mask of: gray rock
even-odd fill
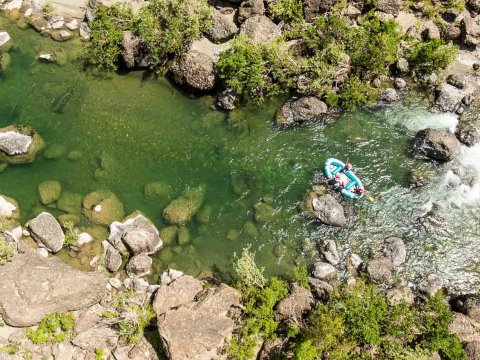
[[[106,241],[103,241],[102,244],[104,247],[104,252],[103,261],[105,266],[109,271],[114,272],[118,271],[120,267],[122,264],[122,256],[118,250],[116,248]]]
[[[38,324],[45,315],[55,311],[65,312],[83,309],[91,306],[101,301],[106,293],[107,276],[100,272],[86,272],[75,270],[56,257],[43,258],[34,251],[25,246],[26,252],[14,256],[13,261],[0,267],[0,311],[6,323],[12,326],[24,327]]]
[[[402,0],[378,0],[376,3],[376,7],[378,10],[383,12],[387,14],[398,15],[399,11],[402,7],[403,5]]]
[[[214,9],[212,17],[212,25],[205,33],[210,40],[215,43],[220,43],[231,39],[234,35],[238,33],[239,29],[234,21],[234,15],[233,8],[231,13],[226,14],[218,10]]]
[[[210,289],[196,301],[192,301],[166,312],[163,317],[158,314],[159,335],[168,358],[173,360],[188,359],[197,360],[217,358],[221,349],[225,346],[226,341],[230,339],[235,328],[234,310],[240,308],[240,294],[234,289],[223,284],[218,287]]]
[[[317,197],[312,200],[312,206],[318,219],[324,224],[333,226],[342,227],[346,224],[346,219],[343,207],[332,195],[326,194],[321,196]]]
[[[278,303],[276,309],[275,320],[281,322],[286,321],[301,324],[304,315],[312,310],[314,305],[314,299],[310,291],[294,282],[290,287],[289,295]]]
[[[87,40],[90,39],[91,31],[91,30],[86,22],[82,22],[79,27],[79,34],[82,38]]]
[[[480,323],[480,298],[476,295],[465,295],[456,299],[455,300],[453,306],[455,310],[460,312],[467,316],[476,322]]]
[[[467,0],[467,2],[466,2],[469,8],[473,11],[477,13],[480,13],[480,3],[476,0]]]
[[[336,270],[331,264],[320,261],[317,261],[313,266],[312,272],[312,276],[317,279],[322,280],[331,280],[335,278],[337,274],[336,275]]]
[[[141,40],[138,36],[134,35],[132,31],[128,30],[123,32],[122,49],[122,56],[126,65],[128,68],[141,67],[148,67],[151,63],[151,54],[148,48]]]
[[[480,16],[472,17],[468,15],[463,18],[461,22],[462,39],[465,45],[472,46],[476,46],[480,44]]]
[[[471,319],[464,315],[459,313],[454,313],[453,318],[450,323],[448,327],[449,332],[453,334],[457,335],[461,342],[465,342],[480,341],[480,336],[478,332],[477,333],[477,328],[478,324],[472,321]]]
[[[394,82],[395,87],[400,90],[406,88],[407,84],[405,80],[402,78],[396,78]]]
[[[170,72],[176,83],[189,87],[196,90],[205,91],[212,90],[215,85],[215,73],[214,60],[207,54],[195,50],[191,50],[183,56],[177,57],[172,63],[170,67]]]
[[[359,255],[354,253],[349,253],[346,259],[346,267],[348,272],[353,276],[358,276],[359,272],[360,272],[363,261]]]
[[[0,151],[1,151],[10,156],[28,153],[30,146],[33,141],[33,137],[29,135],[18,132],[14,130],[0,132]]]
[[[333,6],[341,2],[341,0],[303,0],[304,15],[307,22],[311,22],[317,17],[322,14],[329,11]]]
[[[287,101],[277,112],[276,119],[277,124],[282,125],[287,125],[320,119],[323,116],[328,113],[328,107],[324,102],[313,96],[307,96],[299,99]]]
[[[386,295],[387,301],[388,301],[390,305],[397,305],[403,302],[404,302],[409,305],[412,305],[414,301],[414,296],[412,291],[408,286],[404,285],[401,286],[392,288],[388,290],[387,289]]]
[[[406,261],[406,250],[404,242],[401,238],[394,237],[390,237],[384,240],[383,248],[382,250],[384,255],[392,261],[394,267],[398,267]]]
[[[63,246],[65,240],[65,236],[61,227],[58,221],[50,214],[46,212],[43,212],[35,218],[29,221],[26,225],[30,230],[32,236],[39,245],[40,246],[44,247],[51,252],[55,253],[61,250]]]
[[[246,0],[241,3],[241,4],[238,11],[238,21],[241,23],[245,22],[245,20],[254,16],[263,15],[265,11],[264,3],[263,0]]]
[[[473,109],[467,109],[462,115],[459,120],[455,133],[457,137],[460,141],[468,146],[472,146],[476,144],[480,141],[480,115],[477,110]]]
[[[171,309],[184,305],[193,301],[196,295],[203,290],[203,282],[188,275],[182,275],[168,283],[163,283],[158,289],[153,302],[153,308],[157,315],[157,316],[161,316]]]
[[[275,38],[281,35],[280,28],[268,18],[265,16],[260,15],[249,18],[242,24],[240,32],[244,34],[250,38],[254,44],[258,44],[266,42]]]
[[[460,151],[460,144],[455,135],[449,132],[428,128],[417,132],[413,144],[413,149],[416,155],[421,158],[434,159],[440,161],[449,161],[455,158]]]
[[[430,274],[418,283],[417,288],[418,291],[424,295],[433,296],[441,290],[442,290],[443,286],[443,279],[438,275],[434,273]]]
[[[284,346],[288,343],[288,339],[282,338],[277,336],[273,341],[268,340],[264,342],[260,351],[258,355],[257,360],[262,360],[281,359],[285,352]]]
[[[465,95],[462,90],[454,86],[447,83],[443,83],[436,89],[436,94],[435,105],[442,111],[455,111]]]
[[[131,277],[141,277],[150,274],[152,263],[152,258],[145,254],[140,254],[132,257],[129,261],[126,266],[126,270],[127,274]]]
[[[11,45],[11,38],[8,32],[4,31],[0,31],[0,52],[3,52],[8,51]]]
[[[441,39],[440,38],[441,34],[439,29],[437,25],[432,21],[428,21],[424,23],[424,29],[422,33],[423,37],[427,40]]]
[[[447,78],[447,83],[459,89],[463,89],[467,87],[468,79],[467,77],[457,74],[450,74]]]
[[[340,261],[340,257],[337,248],[336,244],[334,240],[326,240],[323,249],[322,254],[326,261],[333,265],[334,266],[338,265]]]
[[[390,104],[391,103],[397,102],[400,98],[397,92],[394,88],[387,88],[382,92],[378,98],[379,101],[381,102]]]
[[[380,257],[369,260],[366,266],[365,271],[370,281],[377,284],[384,284],[390,281],[392,275],[393,265],[392,261],[388,258],[384,257]]]
[[[94,351],[98,348],[107,349],[111,349],[115,348],[119,340],[119,334],[112,327],[105,325],[100,325],[102,326],[92,327],[88,329],[74,337],[71,341],[74,345],[80,348],[85,350]]]
[[[174,281],[175,280],[184,275],[184,273],[180,271],[173,269],[166,269],[161,275],[159,284],[162,285],[168,285]]]
[[[235,109],[235,104],[237,100],[237,96],[236,92],[233,88],[229,88],[225,90],[218,94],[217,99],[217,106],[222,109],[230,111]]]
[[[473,341],[467,342],[464,347],[464,349],[466,353],[469,360],[480,360],[480,342],[479,340],[475,340]]]
[[[328,300],[329,296],[333,291],[334,290],[332,285],[325,281],[311,277],[309,277],[308,280],[311,287],[311,289],[314,295],[319,299],[323,301]]]
[[[145,253],[148,254],[153,254],[162,248],[163,244],[159,236],[159,232],[151,221],[142,215],[139,214],[134,217],[131,217],[123,222],[113,222],[110,226],[109,242],[113,245],[120,251],[124,252],[124,248],[119,243],[123,243],[128,250],[134,255]]]

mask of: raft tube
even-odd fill
[[[336,175],[343,171],[343,175],[344,174],[348,180],[347,184],[343,188],[340,186],[336,186],[336,190],[340,192],[345,198],[355,199],[359,199],[365,194],[363,193],[359,194],[354,191],[355,184],[359,188],[364,190],[364,186],[360,179],[356,176],[354,172],[350,170],[342,171],[345,167],[345,163],[337,159],[333,158],[326,159],[324,170],[324,175],[328,180],[328,184],[335,185],[335,175]]]

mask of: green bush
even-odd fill
[[[34,344],[39,345],[50,343],[52,344],[62,342],[70,336],[73,330],[74,324],[74,316],[70,313],[53,312],[53,313],[46,315],[41,321],[36,329],[26,329],[26,337],[31,340]]]
[[[419,42],[414,45],[407,57],[413,69],[414,69],[422,73],[429,73],[443,69],[444,69],[454,60],[458,53],[458,47],[450,43],[446,43],[440,39],[436,39],[425,42]]]
[[[268,8],[274,19],[279,21],[283,21],[288,23],[302,21],[303,19],[303,6],[302,1],[298,0],[275,0],[268,3]]]
[[[339,99],[342,106],[348,110],[352,110],[364,104],[369,104],[373,103],[376,99],[378,95],[377,91],[373,88],[370,84],[362,82],[359,77],[355,76],[349,78],[341,91],[339,95]]]
[[[307,289],[310,289],[310,285],[308,279],[308,272],[306,267],[304,266],[295,266],[293,269],[294,277],[294,281],[298,283],[301,286]]]
[[[7,243],[3,235],[0,234],[0,265],[3,265],[13,260],[12,259],[14,254],[14,246],[10,244]]]

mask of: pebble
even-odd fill
[[[109,279],[109,282],[112,287],[116,289],[120,289],[122,286],[122,282],[118,279],[113,277]]]
[[[66,23],[66,27],[70,30],[73,31],[77,29],[79,25],[77,20],[75,19],[72,20]]]
[[[93,240],[93,237],[89,234],[85,232],[84,233],[80,233],[78,236],[76,243],[77,246],[81,246],[90,242]]]
[[[98,263],[100,258],[98,257],[100,256],[94,256],[90,261],[90,265],[92,268],[96,266],[97,266]]]
[[[30,236],[30,232],[26,229],[22,229],[24,230],[22,232],[23,236],[28,237]]]
[[[94,207],[94,211],[96,212],[100,212],[102,210],[102,206],[101,205],[97,205]]]
[[[37,251],[38,252],[40,256],[47,258],[48,256],[48,251],[44,248],[38,248]]]

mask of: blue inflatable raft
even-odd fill
[[[335,158],[330,158],[325,161],[324,174],[328,183],[335,186],[336,190],[340,192],[345,198],[360,199],[365,193],[364,187],[360,179],[355,174],[355,173],[347,168],[345,163]]]

